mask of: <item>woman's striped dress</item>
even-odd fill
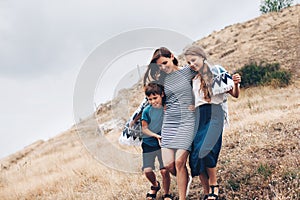
[[[162,142],[161,147],[164,148],[179,149],[190,150],[191,146],[194,136],[195,116],[195,112],[190,110],[188,106],[194,105],[193,95],[191,83],[191,79],[197,74],[187,66],[186,66],[181,69],[173,72],[167,75],[165,79],[164,86],[166,98],[166,109],[163,122],[162,131]]]

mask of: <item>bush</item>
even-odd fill
[[[283,9],[284,8],[289,7],[293,4],[293,0],[263,0],[261,3],[260,7],[260,11],[263,13],[273,12],[277,12]]]
[[[291,80],[291,73],[288,71],[280,69],[280,65],[278,63],[268,64],[260,64],[252,63],[247,65],[236,71],[238,72],[236,73],[240,73],[242,77],[241,87],[247,87],[263,85],[271,85],[275,87],[284,87],[290,84]]]

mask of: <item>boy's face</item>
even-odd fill
[[[160,108],[162,105],[162,99],[163,95],[155,94],[154,95],[152,94],[149,96],[147,96],[148,101],[150,105],[151,105],[155,108]]]

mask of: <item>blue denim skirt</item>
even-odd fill
[[[202,173],[206,173],[206,168],[212,168],[216,167],[222,143],[222,136],[224,124],[224,112],[221,105],[215,104],[205,104],[198,107],[198,115],[196,122],[198,127],[192,145],[189,161],[192,176],[198,176]]]

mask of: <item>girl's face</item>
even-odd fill
[[[156,94],[152,94],[148,96],[147,97],[148,101],[151,106],[152,104],[152,107],[156,108],[160,108],[162,105],[162,101],[163,93],[162,95]]]
[[[204,58],[199,56],[191,55],[186,55],[185,57],[188,64],[189,64],[190,68],[194,70],[195,71],[199,71],[203,66],[203,64]]]
[[[168,74],[172,72],[177,70],[177,66],[173,63],[174,56],[172,54],[171,58],[161,56],[158,60],[157,58],[156,64],[159,66],[160,70],[161,70]]]

